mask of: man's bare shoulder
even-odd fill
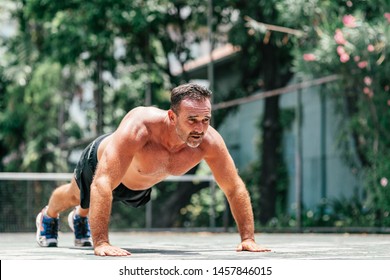
[[[226,147],[225,144],[224,140],[220,134],[217,130],[210,126],[207,131],[207,133],[206,133],[202,144],[204,144],[204,149],[205,147],[206,151],[212,152],[218,150],[222,148],[222,149]]]
[[[167,111],[154,107],[146,107],[140,106],[135,108],[128,112],[126,116],[125,115],[124,120],[131,120],[135,122],[139,122],[152,123],[158,121],[162,121],[166,115]]]
[[[167,114],[166,111],[153,107],[136,107],[127,113],[123,119],[116,132],[116,133],[122,137],[129,138],[127,137],[133,138],[138,135],[140,137],[145,139],[151,136],[158,127],[161,127]]]
[[[136,107],[127,113],[121,122],[120,127],[127,127],[129,126],[137,128],[146,128],[151,125],[156,124],[163,123],[164,120],[167,114],[166,111],[153,107]]]

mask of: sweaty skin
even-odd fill
[[[209,125],[211,117],[211,105],[209,99],[199,100],[183,99],[180,104],[177,114],[171,110],[166,111],[151,107],[139,107],[132,110],[126,115],[115,132],[103,140],[98,149],[98,166],[91,187],[90,209],[80,209],[80,213],[85,215],[89,214],[89,218],[95,254],[99,256],[124,256],[131,255],[128,251],[111,245],[108,238],[110,213],[112,205],[112,191],[121,183],[133,190],[146,190],[171,175],[180,175],[184,174],[204,159],[209,166],[219,186],[226,195],[242,241],[237,247],[237,251],[244,251],[265,252],[271,250],[260,247],[254,240],[254,222],[250,198],[245,185],[238,174],[234,163],[220,134]],[[74,195],[76,200],[80,198],[78,188],[73,179],[69,191]]]

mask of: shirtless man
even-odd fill
[[[238,251],[264,252],[269,250],[261,247],[254,241],[254,222],[250,198],[244,183],[238,174],[234,163],[220,134],[210,126],[211,112],[210,91],[196,84],[186,84],[174,88],[171,93],[171,108],[167,111],[151,107],[138,107],[130,111],[124,118],[115,132],[98,138],[85,149],[75,170],[75,175],[69,184],[62,185],[53,192],[48,205],[37,215],[37,241],[40,246],[51,247],[57,246],[59,212],[75,207],[68,217],[69,224],[75,234],[75,246],[91,246],[93,242],[95,256],[128,256],[130,252],[110,244],[108,235],[110,214],[113,201],[120,201],[136,207],[146,204],[150,199],[151,187],[171,175],[180,175],[184,174],[204,159],[209,166],[217,183],[226,196],[239,231],[241,242],[237,247]]]

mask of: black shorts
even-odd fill
[[[97,153],[98,147],[101,142],[105,137],[110,136],[107,134],[99,137],[86,147],[82,154],[78,163],[74,171],[74,176],[77,184],[80,190],[80,206],[84,209],[88,209],[90,202],[90,188],[96,169],[98,161],[97,157]],[[146,204],[150,200],[151,194],[151,188],[144,190],[140,191],[136,191],[128,189],[125,185],[121,184],[113,190],[113,202],[120,201],[126,204],[134,207],[138,207]]]

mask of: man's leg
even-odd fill
[[[57,189],[55,189],[50,198],[46,213],[49,217],[56,218],[62,212],[72,207],[74,207],[80,204],[80,191],[74,178],[72,178],[71,183],[59,186]],[[87,215],[88,213],[88,209],[87,211],[82,214]]]
[[[81,247],[92,246],[92,242],[89,223],[87,216],[88,216],[89,209],[84,209],[80,207],[80,190],[74,178],[71,183],[63,185],[57,188],[53,193],[49,201],[48,207],[46,212],[48,216],[53,218],[57,218],[61,212],[73,207],[74,209],[69,213],[68,218],[68,222],[69,226],[75,235],[75,246]]]
[[[80,191],[74,179],[72,179],[70,183],[60,186],[54,190],[49,200],[48,206],[44,207],[41,212],[37,215],[36,222],[37,229],[36,238],[38,244],[43,247],[56,247],[58,242],[59,215],[62,211],[80,204]]]
[[[79,206],[78,206],[74,208],[74,210],[69,213],[68,218],[68,223],[70,228],[71,228],[75,235],[75,240],[74,242],[75,246],[80,247],[88,247],[92,246],[92,239],[90,229],[89,221],[87,216],[88,214],[88,210],[90,209],[84,209]]]

